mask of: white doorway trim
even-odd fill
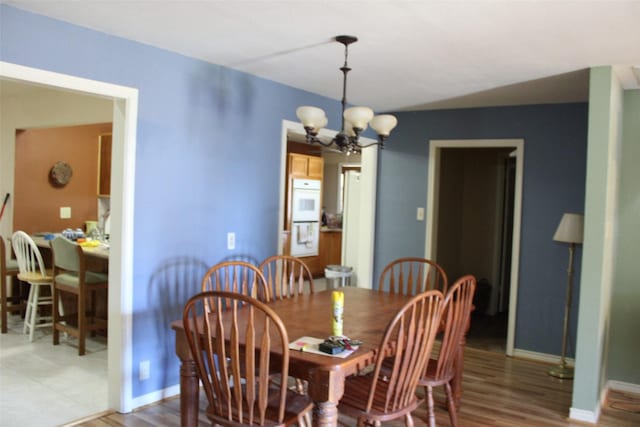
[[[113,128],[112,169],[118,173],[111,173],[111,232],[109,274],[109,302],[110,314],[119,312],[118,316],[109,315],[108,326],[108,407],[124,413],[132,411],[132,326],[133,228],[135,165],[136,133],[137,120],[138,94],[137,89],[37,69],[0,61],[0,78],[8,79],[86,94],[113,100]]]
[[[515,151],[516,163],[516,170],[514,196],[512,249],[508,322],[506,349],[506,354],[512,357],[514,352],[517,300],[521,227],[522,193],[523,173],[524,139],[479,139],[477,140],[430,140],[428,170],[427,207],[427,213],[425,247],[425,257],[433,260],[436,256],[437,235],[436,226],[438,220],[434,202],[439,199],[440,154],[443,148],[506,148],[513,147]]]
[[[373,264],[375,233],[375,214],[377,171],[378,148],[375,146],[361,151],[361,184],[360,205],[361,214],[358,233],[360,241],[357,264],[354,268],[357,273],[359,287],[371,288],[373,283]],[[284,217],[286,198],[284,183],[286,179],[287,134],[292,132],[304,135],[305,131],[301,123],[283,120],[282,124],[281,145],[280,198],[278,218],[278,254],[283,254],[283,246],[282,233],[284,229]],[[318,136],[332,138],[336,135],[337,131],[322,129]],[[376,143],[373,139],[360,137],[362,144]]]

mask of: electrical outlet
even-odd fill
[[[235,237],[235,233],[233,232],[228,232],[227,235],[227,248],[228,250],[232,250],[235,249],[235,241],[236,243]]]
[[[417,215],[416,217],[418,221],[423,221],[424,219],[425,211],[423,207],[418,207],[417,210]]]
[[[69,207],[60,207],[60,219],[70,219],[71,217],[71,208]]]
[[[141,361],[139,367],[139,380],[144,381],[142,380],[146,380],[150,378],[150,361],[146,360],[145,361]]]

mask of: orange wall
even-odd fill
[[[22,230],[28,233],[43,232],[59,232],[66,228],[84,228],[84,222],[88,220],[97,220],[97,190],[99,135],[111,132],[111,123],[42,129],[17,130],[16,135],[15,166],[15,185],[14,192],[11,196],[14,208],[14,230]],[[68,184],[63,187],[54,187],[49,180],[49,174],[52,167],[57,161],[63,161],[71,166],[73,174]],[[71,219],[60,219],[60,207],[71,207]]]

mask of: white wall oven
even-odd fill
[[[293,179],[292,187],[291,218],[292,223],[290,252],[292,256],[301,257],[318,255],[321,209],[321,181],[308,179]]]

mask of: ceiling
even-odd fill
[[[332,40],[335,35],[348,34],[360,38],[349,50],[348,103],[369,106],[378,111],[390,111],[586,101],[588,96],[588,68],[600,65],[615,65],[625,88],[639,88],[640,73],[633,74],[631,66],[640,64],[640,0],[377,0],[363,1],[341,0],[214,0],[186,1],[168,0],[88,1],[66,0],[0,1],[15,7],[232,68],[336,99],[341,97],[342,85],[340,68],[344,60],[343,46]]]

